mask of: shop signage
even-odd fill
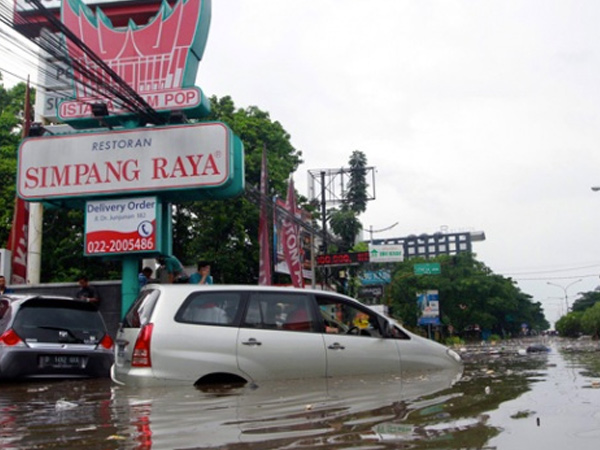
[[[399,262],[404,260],[404,249],[402,245],[379,245],[369,244],[370,261],[378,263],[395,262]]]
[[[158,251],[157,227],[159,223],[157,220],[160,202],[157,197],[142,197],[125,199],[92,201],[86,202],[85,213],[85,229],[84,252],[85,256],[94,256],[139,253],[153,253]]]
[[[361,263],[369,263],[369,252],[345,252],[347,253],[327,254],[318,255],[316,259],[317,266],[325,266],[348,265],[357,265]]]
[[[384,291],[384,285],[369,285],[367,286],[361,286],[359,289],[358,296],[361,298],[379,298],[383,297]]]
[[[236,195],[242,191],[244,186],[243,148],[240,141],[224,123],[216,122],[164,127],[143,128],[128,130],[48,136],[24,139],[19,148],[17,180],[18,196],[29,201],[50,201],[55,199],[79,197],[120,196],[142,193],[160,193],[162,198],[168,197],[169,191],[194,191],[191,195],[203,198],[202,191],[219,189],[223,197]]]
[[[115,26],[101,9],[94,11],[81,0],[63,0],[61,10],[61,21],[90,49],[141,97],[149,106],[166,117],[174,110],[183,111],[188,118],[197,118],[207,115],[210,110],[209,102],[200,89],[194,86],[198,64],[204,53],[210,23],[211,7],[209,0],[177,0],[171,8],[167,2],[163,2],[153,18],[143,25],[136,25],[132,20],[124,27]],[[76,128],[87,128],[122,124],[136,115],[120,102],[106,85],[118,90],[122,89],[95,61],[90,58],[77,46],[68,43],[67,49],[72,66],[74,99],[61,101],[58,106],[58,117]],[[91,105],[99,102],[105,103],[108,109],[108,115],[102,118],[103,125],[92,113]],[[99,83],[90,72],[101,79],[103,83]],[[85,71],[79,70],[80,65],[85,67]]]

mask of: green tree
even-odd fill
[[[367,192],[368,184],[366,180],[367,170],[366,171],[367,161],[366,154],[356,149],[352,154],[349,160],[350,172],[350,176],[348,190],[345,196],[345,203],[348,204],[350,210],[351,210],[358,214],[365,212],[366,210],[368,198]]]
[[[581,322],[583,314],[582,312],[569,312],[567,315],[563,316],[555,323],[555,327],[558,332],[560,336],[567,337],[578,337],[583,331],[582,323]]]
[[[578,312],[582,312],[590,308],[600,301],[600,292],[596,291],[592,291],[588,292],[582,293],[580,297],[574,302],[572,306],[572,310]]]
[[[256,283],[258,276],[258,231],[259,207],[255,197],[245,195],[233,199],[195,202],[190,202],[177,205],[174,217],[174,234],[173,243],[174,253],[186,264],[193,264],[199,259],[207,259],[212,261],[212,269],[215,282],[228,283]],[[262,149],[266,146],[267,152],[269,183],[272,192],[285,195],[290,174],[294,172],[301,162],[301,153],[294,148],[290,141],[291,137],[278,121],[272,121],[268,113],[254,106],[243,109],[235,107],[233,100],[229,97],[217,98],[211,98],[212,113],[208,120],[219,120],[225,122],[241,138],[244,145],[246,178],[246,185],[258,187],[260,178]]]
[[[11,229],[15,198],[17,149],[21,138],[26,85],[22,82],[7,90],[0,82],[0,184],[1,188],[0,193],[0,246],[5,246]],[[34,96],[32,91],[32,102]],[[0,81],[2,80],[0,73]]]
[[[329,221],[332,230],[341,240],[339,251],[347,251],[354,246],[356,237],[362,229],[362,225],[359,220],[355,212],[350,209],[346,206],[343,206],[339,209],[331,209]]]
[[[600,336],[600,303],[595,303],[592,307],[588,308],[583,314],[581,318],[581,325],[585,333],[592,335],[594,338],[598,339]]]
[[[349,160],[350,172],[350,177],[347,190],[344,194],[343,203],[339,209],[333,208],[329,210],[329,220],[332,231],[341,238],[342,242],[341,251],[347,251],[354,246],[356,237],[363,227],[358,218],[359,214],[366,211],[367,195],[367,191],[368,185],[366,181],[366,176],[367,172],[366,168],[367,160],[363,152],[355,150],[352,154]]]
[[[418,317],[417,294],[429,290],[438,290],[440,298],[441,320],[444,325],[452,326],[459,335],[475,325],[499,335],[515,335],[519,333],[521,324],[525,321],[532,329],[543,330],[550,326],[542,314],[541,304],[532,302],[530,296],[520,291],[511,279],[495,274],[481,262],[476,260],[474,255],[465,252],[454,256],[443,255],[426,261],[440,263],[442,270],[440,275],[414,275],[414,263],[425,262],[423,258],[414,258],[395,265],[392,282],[388,289],[387,300],[392,309],[394,315],[410,326],[416,325]]]
[[[55,282],[75,282],[83,273],[93,280],[115,280],[121,278],[121,264],[120,260],[103,257],[87,257],[83,255],[84,241],[84,214],[83,210],[69,209],[46,208],[43,217],[42,260],[42,267],[40,278],[42,283]]]

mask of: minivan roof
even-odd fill
[[[317,289],[298,288],[283,286],[244,285],[231,285],[215,284],[209,285],[187,284],[169,284],[149,283],[142,288],[142,290],[155,289],[164,292],[171,292],[178,296],[185,297],[190,293],[203,290],[210,291],[220,291],[229,290],[227,291],[264,292],[307,293],[318,295],[325,294],[329,296],[334,296],[355,302],[365,306],[362,302],[352,297],[332,291],[328,291]]]
[[[170,284],[150,283],[144,286],[144,289],[150,289],[173,290],[181,292],[188,292],[206,289],[207,290],[233,290],[258,291],[298,292],[323,293],[342,295],[336,292],[309,288],[300,289],[289,286],[275,286],[253,285],[217,284],[207,284],[203,285],[195,284],[188,284],[184,283],[180,284]]]

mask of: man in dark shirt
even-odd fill
[[[81,276],[78,281],[80,288],[76,295],[76,298],[90,302],[99,305],[100,299],[98,294],[96,288],[95,288],[89,284],[89,279],[85,276]]]
[[[6,280],[4,276],[2,275],[0,275],[0,294],[4,294],[13,293],[13,290],[7,287],[6,284]]]

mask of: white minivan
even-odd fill
[[[257,286],[161,284],[150,284],[143,289],[122,322],[116,338],[115,359],[111,372],[114,382],[125,385],[164,382],[179,382],[197,385],[220,383],[240,383],[273,380],[354,375],[402,374],[407,371],[456,368],[461,366],[461,357],[453,351],[435,342],[410,333],[393,320],[349,297],[334,293],[315,290]]]

